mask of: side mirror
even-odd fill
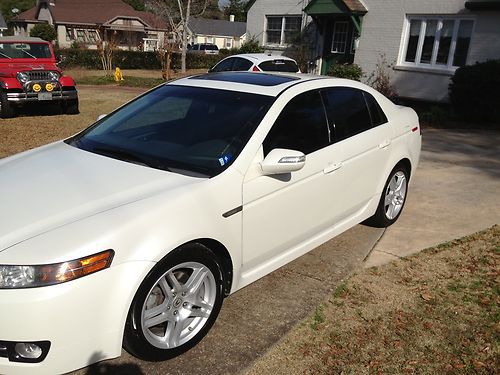
[[[283,149],[273,149],[265,158],[261,163],[261,168],[264,175],[269,175],[289,173],[300,170],[305,164],[306,157],[302,152],[293,150]]]
[[[96,120],[97,121],[101,120],[102,119],[108,115],[106,114],[102,114],[98,116]]]

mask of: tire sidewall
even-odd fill
[[[139,287],[132,302],[127,319],[124,336],[124,345],[125,349],[141,359],[152,361],[160,361],[169,359],[177,356],[185,352],[197,344],[208,332],[214,323],[218,315],[222,305],[223,299],[223,274],[214,254],[207,248],[198,244],[190,244],[184,246],[169,254],[156,265],[146,277]],[[210,269],[216,281],[216,296],[213,308],[211,314],[202,329],[189,341],[177,347],[170,349],[161,349],[154,346],[147,340],[141,328],[142,310],[145,301],[150,291],[161,276],[172,267],[185,262],[194,262],[192,261],[201,263]]]

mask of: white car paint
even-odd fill
[[[182,244],[199,239],[212,239],[223,245],[230,254],[233,267],[231,294],[374,214],[389,172],[401,159],[409,159],[413,173],[419,160],[421,136],[414,129],[419,127],[417,117],[412,110],[398,107],[377,92],[361,83],[337,79],[298,75],[298,80],[274,86],[265,86],[189,78],[178,80],[173,84],[252,92],[277,98],[242,152],[229,168],[213,178],[191,177],[116,160],[84,151],[60,142],[0,160],[0,264],[45,264],[71,260],[108,249],[114,249],[116,253],[110,268],[63,284],[31,289],[0,290],[0,340],[23,341],[50,340],[52,345],[47,358],[39,364],[14,363],[0,356],[0,373],[15,374],[35,373],[48,374],[67,372],[103,359],[120,356],[127,312],[138,286],[157,262]],[[306,90],[332,86],[349,86],[368,91],[376,98],[389,120],[387,124],[309,154],[302,169],[292,173],[289,180],[264,175],[261,168],[264,157],[261,143],[287,102]],[[222,214],[242,205],[242,211],[226,218]]]

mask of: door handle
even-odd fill
[[[343,166],[342,162],[337,162],[339,163],[332,163],[328,165],[328,166],[323,169],[323,172],[326,174],[333,172],[333,171],[337,170]]]
[[[380,142],[379,147],[380,149],[388,147],[391,143],[391,140],[389,139],[384,140],[381,144]]]

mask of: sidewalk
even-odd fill
[[[366,260],[365,267],[377,266],[414,253],[437,244],[461,237],[500,223],[500,132],[486,131],[433,130],[424,130],[421,160],[410,187],[406,205],[398,221],[387,229]]]

